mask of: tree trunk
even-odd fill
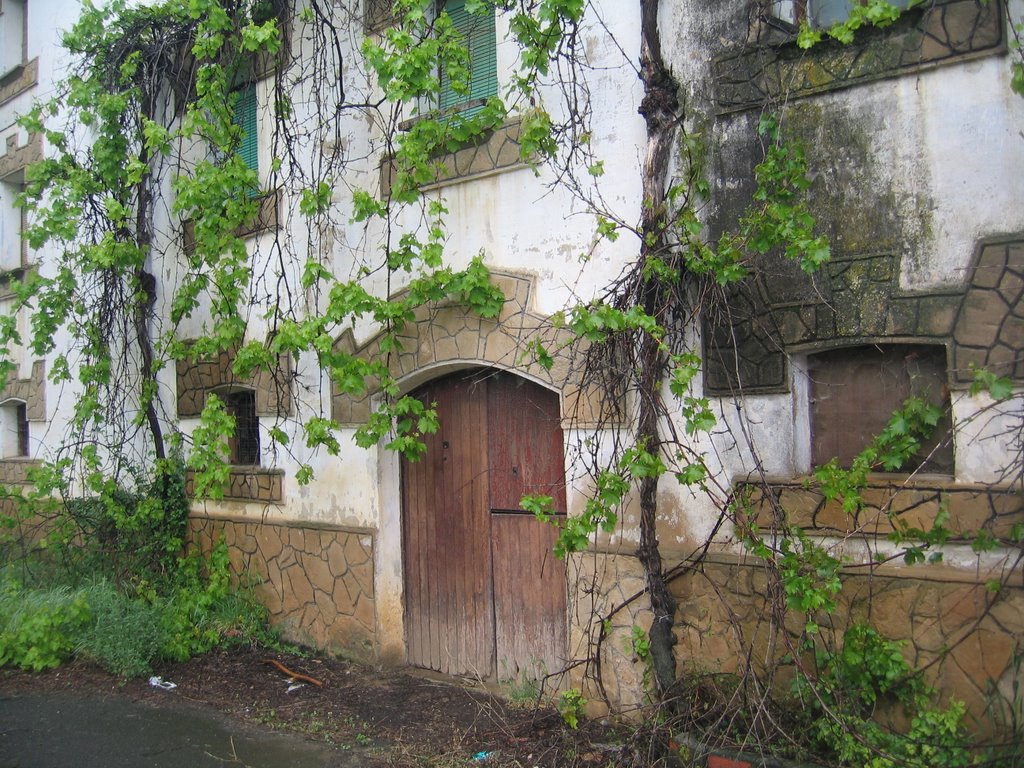
[[[658,24],[659,0],[641,0],[641,76],[645,95],[639,110],[646,123],[647,147],[642,171],[643,205],[641,216],[641,262],[662,254],[665,245],[664,222],[669,161],[677,123],[678,98],[676,84],[662,57]],[[649,633],[651,654],[658,693],[664,695],[675,681],[676,668],[673,647],[676,641],[673,629],[676,605],[665,580],[657,535],[657,476],[640,480],[640,543],[638,557],[644,569],[654,617]],[[668,362],[666,353],[655,339],[644,334],[638,352],[639,378],[639,403],[637,442],[656,455],[661,449],[659,418],[663,411],[660,400],[662,383]],[[646,312],[663,324],[667,316],[667,292],[656,277],[650,277],[641,286],[641,303]]]

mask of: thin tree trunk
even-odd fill
[[[166,455],[162,429],[156,409],[153,392],[147,391],[149,383],[156,384],[153,347],[150,331],[150,322],[156,299],[157,278],[143,267],[139,267],[134,275],[140,294],[134,306],[134,322],[136,338],[142,358],[141,363],[139,395],[146,417],[153,444],[155,457],[159,460],[164,459]],[[139,247],[147,250],[151,244],[151,235],[149,226],[150,200],[147,177],[140,182],[136,220],[136,240]],[[143,106],[143,113],[149,117],[153,112],[151,101],[147,99]],[[144,163],[148,163],[148,152],[144,144],[139,159]]]
[[[641,0],[641,78],[646,93],[639,110],[646,123],[647,147],[642,171],[643,203],[641,218],[641,262],[663,253],[666,192],[669,164],[677,123],[678,98],[676,84],[662,57],[658,22],[659,0]],[[674,627],[676,603],[665,580],[656,527],[658,502],[656,477],[642,478],[640,485],[640,543],[638,557],[644,569],[654,617],[649,633],[651,654],[658,691],[664,695],[675,681],[676,669],[673,647],[675,643]],[[661,449],[659,419],[663,409],[660,404],[661,387],[668,362],[665,352],[654,338],[644,335],[638,353],[640,394],[637,433],[637,442],[656,455]],[[663,324],[667,316],[666,291],[656,277],[646,279],[641,290],[641,300],[644,310]]]

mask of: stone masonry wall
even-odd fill
[[[905,642],[903,653],[913,667],[927,669],[925,678],[939,690],[939,702],[955,698],[967,704],[967,724],[980,739],[994,735],[1015,700],[1014,686],[1024,684],[1024,672],[1018,660],[1024,648],[1024,584],[1018,572],[997,596],[969,572],[936,565],[910,568],[883,567],[850,570],[845,574],[840,606],[822,633],[837,635],[855,621],[866,621],[888,638]],[[757,665],[769,659],[778,663],[786,652],[783,631],[796,632],[796,618],[786,629],[773,625],[766,573],[756,560],[723,557],[673,582],[672,590],[678,601],[677,655],[682,663],[706,672],[737,672],[743,648],[752,649],[749,658]],[[784,673],[776,677],[776,683],[788,684],[793,675]]]
[[[331,651],[341,651],[370,659],[374,655],[376,627],[374,584],[374,539],[370,532],[331,526],[317,526],[279,521],[263,521],[238,518],[193,516],[190,521],[192,539],[207,553],[214,542],[222,536],[227,544],[234,574],[255,579],[254,594],[268,609],[272,623],[279,627],[287,640]]]
[[[980,739],[996,735],[1011,706],[1022,707],[1013,687],[1024,685],[1024,668],[1019,661],[1024,650],[1024,574],[1014,573],[997,596],[976,573],[939,565],[912,567],[847,568],[839,607],[821,630],[824,637],[836,638],[853,622],[868,622],[887,638],[905,642],[903,653],[913,667],[926,669],[926,679],[939,690],[939,702],[955,698],[967,704],[967,725]],[[670,584],[677,603],[675,651],[680,673],[736,674],[741,671],[741,660],[749,658],[756,672],[764,674],[768,663],[779,664],[774,679],[777,691],[784,696],[793,677],[792,663],[782,661],[787,652],[783,633],[795,637],[803,615],[792,614],[783,628],[775,625],[766,571],[758,559],[712,552],[700,567],[681,572]],[[640,562],[630,555],[589,552],[576,558],[580,579],[571,610],[571,657],[579,660],[588,656],[587,636],[604,639],[599,653],[601,684],[596,683],[593,664],[585,680],[582,668],[576,670],[572,685],[581,687],[591,706],[591,714],[603,714],[605,696],[611,708],[626,711],[642,703],[644,665],[632,651],[630,637],[633,624],[649,630],[651,617],[643,599],[628,601],[644,588]]]
[[[847,345],[911,339],[916,341],[947,346],[951,351],[950,388],[965,388],[973,379],[970,365],[984,367],[1019,384],[1024,383],[1024,367],[1019,352],[1024,346],[1024,241],[1016,238],[979,243],[967,284],[924,293],[903,291],[899,286],[899,260],[886,254],[840,259],[830,262],[820,276],[809,277],[775,264],[775,272],[766,267],[760,270],[752,288],[737,289],[729,298],[731,313],[727,322],[708,323],[706,391],[715,394],[728,394],[743,386],[748,393],[788,390],[787,350],[819,351]]]

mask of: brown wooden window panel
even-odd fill
[[[952,474],[954,462],[948,389],[946,383],[946,355],[944,347],[932,345],[871,345],[838,349],[809,356],[808,364],[811,395],[811,445],[812,463],[817,467],[835,457],[842,466],[848,466],[884,427],[908,397],[919,396],[941,407],[944,415],[930,438],[901,471],[921,471]]]

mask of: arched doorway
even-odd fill
[[[465,675],[488,679],[532,678],[562,668],[566,652],[566,593],[564,564],[552,552],[556,530],[519,509],[521,496],[532,494],[552,496],[556,513],[565,514],[563,447],[557,395],[521,377],[489,369],[458,373],[430,382],[413,393],[427,403],[436,403],[440,424],[439,432],[426,438],[426,454],[419,462],[402,461],[405,621],[408,663],[452,675]]]

